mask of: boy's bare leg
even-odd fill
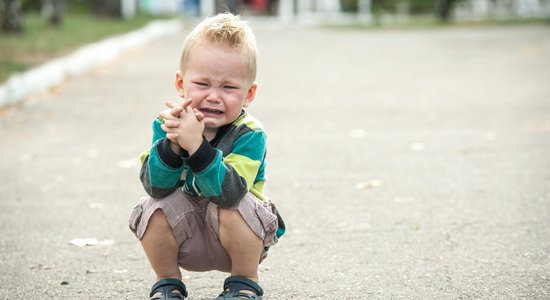
[[[244,276],[254,281],[258,282],[258,268],[260,259],[263,249],[263,241],[255,234],[242,217],[239,211],[234,209],[226,209],[218,208],[219,220],[219,234],[221,243],[228,253],[232,261],[231,276]],[[247,291],[251,293],[252,291]]]
[[[178,265],[178,258],[179,248],[174,236],[173,235],[171,226],[168,223],[164,214],[161,209],[157,209],[150,218],[148,224],[146,231],[141,239],[141,243],[144,250],[153,269],[157,276],[157,280],[164,278],[174,278],[180,280],[182,279],[182,275]]]

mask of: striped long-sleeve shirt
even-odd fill
[[[239,118],[232,123],[219,128],[216,137],[210,141],[204,139],[197,151],[191,157],[184,150],[181,156],[176,154],[170,149],[170,141],[166,138],[166,134],[161,128],[161,121],[157,118],[153,123],[153,141],[150,150],[141,154],[142,166],[140,177],[145,190],[151,197],[160,198],[167,196],[178,188],[182,188],[186,191],[196,196],[202,196],[223,208],[234,207],[249,190],[261,200],[267,200],[263,193],[264,184],[266,180],[265,171],[266,135],[260,122],[243,110]]]

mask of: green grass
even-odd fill
[[[36,14],[24,14],[24,31],[20,34],[12,34],[8,35],[0,32],[0,83],[8,79],[12,73],[24,71],[54,58],[62,56],[85,44],[101,40],[106,37],[131,31],[140,28],[155,18],[145,15],[137,15],[134,19],[128,20],[104,19],[85,14],[71,14],[65,15],[64,21],[61,27],[57,28],[48,25],[47,21]]]

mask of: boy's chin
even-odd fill
[[[216,130],[224,125],[220,121],[216,120],[212,120],[204,119],[205,129],[214,130]]]

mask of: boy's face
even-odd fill
[[[205,132],[215,133],[217,129],[232,122],[238,118],[243,107],[247,107],[254,98],[257,87],[256,83],[250,84],[248,77],[248,70],[244,62],[242,53],[226,48],[207,45],[198,43],[190,51],[185,73],[177,72],[175,85],[180,97],[192,99],[191,106],[201,111],[204,115]]]

